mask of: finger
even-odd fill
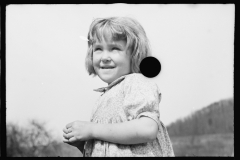
[[[69,133],[67,134],[66,135],[66,139],[68,139],[68,140],[73,137],[74,137],[74,134],[73,133]]]
[[[69,140],[65,138],[63,138],[63,142],[65,143],[69,143]]]
[[[73,123],[72,121],[71,123],[67,124],[66,127],[67,129],[71,127]]]
[[[74,137],[69,138],[68,141],[69,143],[73,143],[73,142],[77,141],[76,137],[72,136]]]
[[[74,136],[73,133],[69,133],[67,134],[63,133],[63,137],[66,139],[69,139]]]
[[[69,133],[73,132],[72,131],[72,128],[68,128],[67,131]]]
[[[63,131],[66,135],[68,132],[67,128],[63,128]]]
[[[67,134],[64,133],[63,135],[63,139],[64,138],[68,140],[69,139]]]
[[[65,143],[69,145],[73,145],[73,143],[71,143],[68,141],[62,141]]]

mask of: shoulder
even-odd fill
[[[129,90],[129,89],[137,91],[142,91],[140,90],[157,92],[160,93],[160,91],[157,85],[152,79],[148,78],[143,75],[139,73],[133,73],[131,74],[130,74],[125,77],[124,84],[124,90]]]
[[[161,100],[161,94],[160,89],[159,89],[157,84],[155,83],[153,79],[148,78],[141,74],[137,73],[133,73],[126,76],[124,81],[123,82],[123,94],[126,99],[124,99],[130,103],[130,104],[135,103],[145,102],[150,103],[155,103],[159,104]]]
[[[146,80],[146,76],[145,78],[142,74],[138,73],[132,73],[128,75],[125,77],[125,79],[130,81],[137,80],[142,80],[142,81]]]
[[[127,85],[142,84],[145,86],[147,85],[148,86],[154,86],[156,87],[157,85],[152,79],[148,78],[143,75],[139,73],[134,73],[127,75],[125,78],[125,84]]]

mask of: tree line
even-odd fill
[[[7,126],[7,157],[35,157],[52,156],[56,156],[59,154],[57,153],[59,149],[56,141],[54,141],[52,137],[46,129],[44,123],[39,122],[35,120],[31,120],[29,125],[28,128],[24,128],[20,127],[17,125],[12,123],[8,123]]]
[[[18,125],[14,123],[10,122],[7,123],[7,149],[6,147],[7,153],[7,157],[81,157],[82,155],[80,151],[74,147],[67,144],[65,144],[61,141],[54,139],[54,137],[49,130],[46,129],[46,124],[47,123],[36,120],[33,119],[29,121],[29,124],[24,127]]]
[[[206,134],[227,133],[233,133],[234,131],[234,107],[233,98],[222,100],[221,101],[213,103],[208,106],[203,108],[203,109],[196,111],[190,115],[182,119],[180,119],[169,125],[167,127],[168,132],[170,136],[183,136],[202,135]]]

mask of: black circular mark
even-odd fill
[[[151,78],[155,77],[160,73],[161,69],[161,64],[157,58],[153,57],[147,57],[143,59],[140,64],[140,70],[143,75],[149,78]]]

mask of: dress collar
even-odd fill
[[[98,88],[99,89],[94,89],[94,91],[101,92],[107,92],[105,91],[109,90],[114,86],[119,83],[123,80],[124,80],[127,75],[123,75],[125,76],[122,76],[118,78],[111,83],[106,87]]]

